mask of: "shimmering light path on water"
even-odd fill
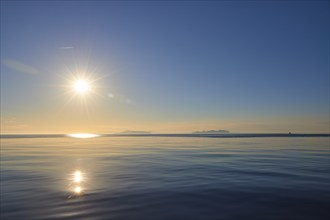
[[[329,151],[329,137],[249,138],[149,137],[99,137],[88,139],[80,139],[65,137],[55,138],[19,138],[1,139],[1,219],[190,219],[314,219],[328,219],[330,202]]]

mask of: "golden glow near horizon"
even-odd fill
[[[101,136],[97,134],[83,133],[77,133],[75,134],[68,134],[67,136],[75,138],[91,138],[97,137]]]
[[[84,79],[78,79],[80,80],[76,80],[73,85],[73,89],[76,93],[76,94],[80,95],[84,95],[91,91],[91,83],[88,81]]]

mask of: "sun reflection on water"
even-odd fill
[[[76,183],[80,183],[82,180],[82,175],[80,171],[76,171],[73,175],[73,181]]]
[[[75,198],[79,197],[83,195],[85,191],[83,185],[83,184],[85,181],[85,173],[84,173],[79,170],[75,170],[71,175],[69,186],[70,195],[68,197],[69,199],[74,198]]]
[[[79,186],[78,186],[74,188],[74,192],[77,194],[80,194],[82,192],[82,188]]]

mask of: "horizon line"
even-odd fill
[[[250,138],[273,137],[330,137],[330,133],[221,133],[217,134],[207,133],[140,133],[142,134],[136,133],[131,134],[127,133],[116,133],[100,134],[84,133],[80,133],[80,135],[97,135],[95,136],[91,136],[92,138],[103,137],[190,137],[213,138]],[[69,134],[57,134],[51,133],[53,134],[0,134],[0,139],[21,138],[59,138],[63,137],[74,138],[78,138],[80,137],[75,137]]]

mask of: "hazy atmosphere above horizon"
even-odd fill
[[[158,132],[188,132],[223,129],[232,132],[265,132],[329,133],[329,1],[42,1],[1,1],[1,134],[63,133],[109,133],[131,130]]]

